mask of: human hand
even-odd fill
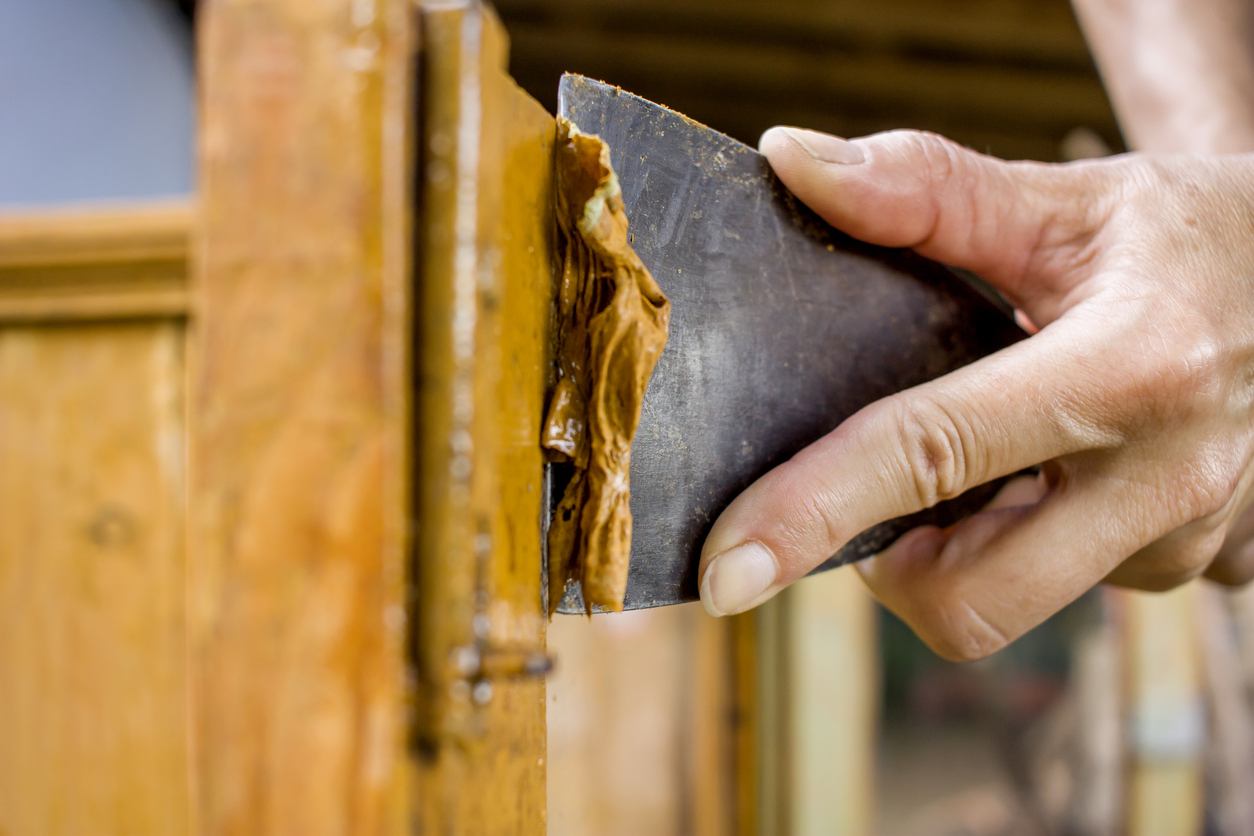
[[[950,374],[870,405],[747,489],[720,516],[704,544],[700,569],[702,601],[713,615],[739,612],[766,601],[873,524],[930,506],[979,484],[1042,463],[1041,476],[1012,479],[985,510],[948,529],[916,528],[860,569],[872,592],[943,656],[969,661],[996,651],[1103,580],[1153,591],[1167,589],[1201,573],[1231,584],[1254,578],[1254,520],[1241,521],[1254,481],[1254,157],[1121,157],[1064,165],[1000,162],[930,134],[900,131],[849,141],[809,131],[771,129],[759,145],[786,186],[828,222],[857,238],[888,247],[912,247],[925,256],[971,270],[995,286],[1041,330],[1030,338]]]

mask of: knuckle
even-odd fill
[[[1218,536],[1222,542],[1222,529],[1218,524],[1226,521],[1235,512],[1239,497],[1242,473],[1229,456],[1221,455],[1216,451],[1207,450],[1190,462],[1186,463],[1184,471],[1176,483],[1181,496],[1175,501],[1184,517],[1182,522],[1189,523],[1210,521],[1215,523],[1212,537]]]
[[[1208,579],[1229,587],[1239,587],[1244,586],[1254,579],[1254,554],[1250,554],[1247,549],[1244,553],[1228,557],[1221,554],[1207,569],[1205,574]]]
[[[1138,158],[1130,168],[1126,184],[1132,196],[1141,197],[1153,196],[1161,198],[1163,194],[1171,191],[1170,186],[1175,179],[1172,169],[1160,159],[1152,156]]]
[[[1227,359],[1216,341],[1195,332],[1189,333],[1186,326],[1176,326],[1173,330],[1177,339],[1173,340],[1171,348],[1161,351],[1154,366],[1151,383],[1158,384],[1161,393],[1160,404],[1176,413],[1189,417],[1216,414],[1224,408],[1226,399]]]
[[[961,181],[971,175],[971,167],[967,164],[965,150],[949,139],[928,131],[912,132],[911,138],[916,152],[922,159],[929,183],[934,187],[943,187],[948,184]]]
[[[927,624],[920,632],[930,648],[939,656],[951,662],[976,662],[997,652],[1009,644],[1009,639],[1004,634],[977,614],[969,604],[962,603],[952,608],[937,608]]]
[[[900,448],[920,506],[926,508],[961,494],[966,488],[971,464],[969,454],[971,447],[969,432],[956,417],[938,404],[900,398],[894,400],[894,415]]]
[[[1139,552],[1112,573],[1112,580],[1117,583],[1144,591],[1161,592],[1170,590],[1206,572],[1222,548],[1224,541],[1224,527],[1203,522],[1178,530],[1171,535]]]
[[[1135,213],[1143,212],[1142,207],[1152,205],[1161,207],[1166,206],[1173,210],[1184,208],[1183,204],[1191,204],[1196,202],[1198,190],[1196,185],[1187,174],[1183,176],[1178,166],[1162,158],[1147,156],[1128,160],[1121,168],[1124,174],[1120,190],[1121,203]]]
[[[984,658],[1008,646],[1011,637],[991,620],[980,613],[965,597],[953,590],[931,589],[927,602],[915,611],[915,629],[933,651],[949,661],[970,662]]]
[[[950,203],[950,213],[958,210],[959,214],[972,220],[971,227],[975,229],[974,219],[979,216],[980,203],[978,199],[980,183],[983,171],[967,149],[944,137],[928,132],[919,132],[914,135],[915,148],[923,163],[922,168],[931,198],[934,202],[933,217],[938,225],[943,214],[940,210],[940,202],[958,197],[962,202],[958,204]],[[934,227],[929,236],[937,233]]]
[[[1186,313],[1167,313],[1150,309],[1148,304],[1132,304],[1124,308],[1131,319],[1122,331],[1131,331],[1138,336],[1131,340],[1121,335],[1122,345],[1114,349],[1115,364],[1126,371],[1113,385],[1111,395],[1128,410],[1121,420],[1130,432],[1175,428],[1216,415],[1224,410],[1228,399],[1227,374],[1228,357],[1205,331],[1199,332],[1197,320]]]
[[[1223,546],[1224,531],[1217,527],[1208,527],[1208,529],[1193,536],[1178,550],[1178,557],[1172,562],[1175,574],[1186,579],[1191,579],[1203,573],[1212,562]]]

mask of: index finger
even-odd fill
[[[1069,317],[1016,345],[931,382],[869,405],[836,429],[751,485],[719,517],[704,544],[700,570],[701,599],[712,615],[726,615],[754,607],[811,570],[862,531],[881,522],[921,510],[991,480],[1056,457],[1117,444],[1121,436],[1119,415],[1088,358],[1102,355],[1102,347],[1081,317]]]

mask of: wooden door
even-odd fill
[[[24,834],[181,834],[189,831],[185,576],[185,333],[188,206],[168,206],[0,217],[0,834]]]
[[[191,204],[0,219],[0,835],[206,834],[541,834],[546,832],[546,644],[540,543],[547,488],[537,436],[550,374],[553,119],[507,76],[507,40],[491,9],[473,0],[416,5],[402,0],[210,0],[199,17],[200,192]],[[661,695],[686,783],[668,824],[692,833],[752,832],[777,814],[758,803],[777,774],[761,769],[768,729],[755,712],[765,697],[756,617],[714,624],[691,607],[650,616],[671,628],[670,684],[696,683],[677,700]],[[611,671],[604,655],[586,658],[564,645],[569,674]]]

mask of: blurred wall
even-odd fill
[[[638,0],[496,0],[495,4],[512,38],[511,71],[520,84],[547,106],[554,107],[559,73],[572,70],[612,83],[673,108],[752,145],[764,129],[776,124],[805,126],[853,137],[902,126],[937,131],[980,151],[1011,159],[1061,160],[1063,139],[1076,128],[1086,129],[1114,149],[1121,148],[1120,133],[1068,0]]]
[[[76,201],[104,201],[190,193],[191,189],[194,133],[193,59],[190,27],[174,5],[162,0],[0,0],[0,206]]]

